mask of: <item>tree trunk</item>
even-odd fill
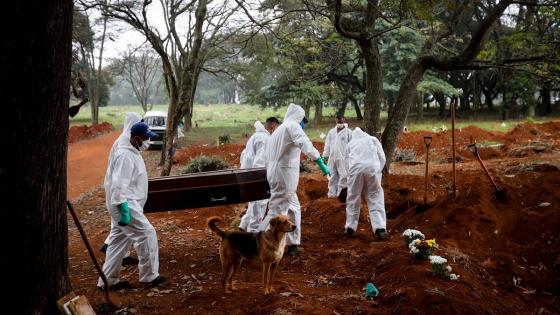
[[[2,40],[3,51],[0,55],[0,97],[3,103],[4,114],[9,118],[11,127],[4,126],[0,142],[1,146],[10,150],[5,152],[0,169],[0,197],[4,203],[0,216],[3,226],[4,252],[0,257],[0,266],[4,271],[3,282],[6,286],[3,297],[5,311],[14,306],[17,314],[59,314],[55,302],[70,290],[68,274],[68,231],[66,205],[67,173],[68,114],[72,49],[72,27],[73,5],[71,0],[35,1],[22,2],[5,2],[3,10],[16,21],[26,21],[4,33]],[[8,233],[9,227],[16,228]]]
[[[311,106],[309,102],[304,102],[302,106],[305,112],[305,117],[309,118],[310,116],[310,110]]]
[[[205,19],[207,8],[207,0],[199,0],[195,15],[196,17],[193,45],[189,53],[185,58],[185,65],[181,74],[181,82],[178,103],[174,108],[170,107],[168,110],[168,118],[166,126],[166,138],[165,145],[163,149],[164,161],[161,173],[162,176],[167,176],[170,174],[172,165],[172,155],[173,145],[175,140],[180,119],[188,114],[192,109],[194,101],[194,94],[197,82],[201,57],[201,50],[203,38],[202,30]]]
[[[426,69],[421,60],[416,60],[414,64],[410,67],[408,72],[401,84],[397,97],[394,109],[390,118],[388,119],[386,127],[381,138],[386,157],[386,169],[388,170],[401,134],[413,100],[416,94],[416,88],[422,77]]]
[[[493,108],[493,99],[492,94],[491,92],[487,93],[486,93],[483,91],[482,91],[485,98],[485,102],[486,106],[489,110],[492,110]]]
[[[538,115],[542,116],[546,116],[552,112],[551,92],[550,85],[549,83],[545,83],[542,87],[542,88],[540,92],[540,98],[541,100],[538,105],[537,110]]]
[[[108,17],[104,16],[103,19],[103,29],[101,39],[99,55],[98,63],[98,67],[96,71],[95,78],[96,76],[95,85],[95,94],[91,104],[92,116],[92,124],[98,124],[99,120],[99,109],[100,93],[100,89],[102,77],[102,66],[104,45],[106,33]],[[95,102],[95,107],[94,105]]]
[[[316,126],[320,124],[321,123],[323,114],[322,115],[323,106],[322,102],[317,102],[314,107],[315,107],[315,111],[314,122]]]
[[[346,108],[347,108],[347,104],[349,100],[347,96],[345,96],[338,110],[337,111],[337,115],[345,116]]]
[[[424,117],[423,118],[424,113],[423,108],[423,94],[422,92],[418,92],[417,91],[416,96],[417,114],[417,120],[420,122],[422,122]]]
[[[438,115],[440,118],[444,118],[445,117],[445,113],[446,101],[444,94],[440,92],[436,92],[435,94],[434,92],[434,98],[438,104],[439,106]]]
[[[364,116],[364,128],[366,132],[372,135],[378,134],[380,127],[380,119],[383,82],[381,65],[381,61],[376,38],[358,41],[360,46],[365,63],[366,71],[366,78],[365,85],[366,89],[365,93]]]
[[[362,121],[363,119],[363,118],[359,104],[356,98],[352,95],[348,97],[349,98],[353,105],[355,110],[357,119],[358,121]]]

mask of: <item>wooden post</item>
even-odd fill
[[[451,110],[452,130],[452,180],[453,198],[455,201],[456,197],[456,161],[455,140],[455,107],[456,99],[452,98],[450,106],[451,106]]]

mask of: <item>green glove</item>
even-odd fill
[[[322,157],[319,157],[315,162],[319,167],[323,173],[323,175],[331,175],[331,172],[324,162]]]
[[[130,222],[130,212],[127,201],[125,201],[125,202],[118,205],[119,216],[118,225],[123,226],[127,226]]]

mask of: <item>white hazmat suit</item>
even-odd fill
[[[300,125],[305,115],[303,108],[294,104],[289,104],[283,123],[274,132],[270,137],[267,144],[266,157],[267,179],[269,183],[271,196],[269,200],[268,213],[261,223],[259,230],[264,231],[268,226],[271,219],[281,214],[289,217],[296,226],[295,231],[287,233],[286,245],[299,245],[301,236],[301,207],[296,192],[299,179],[300,157],[302,152],[313,160],[319,159],[320,154],[314,147]]]
[[[132,126],[136,123],[140,122],[142,118],[139,114],[133,112],[129,112],[125,114],[125,118],[123,127],[123,131],[120,136],[116,139],[111,148],[108,159],[108,163],[111,163],[111,160],[113,160],[116,149],[119,145],[125,145],[130,142],[130,131]],[[108,187],[108,181],[110,181],[110,169],[108,166],[106,173],[104,183],[104,187]],[[108,245],[111,243],[111,234],[110,232],[104,243]],[[111,208],[106,197],[106,205],[107,209]],[[111,228],[114,222],[111,219]],[[129,256],[129,251],[125,256]]]
[[[103,271],[107,278],[110,286],[119,283],[119,273],[122,260],[131,245],[134,245],[139,261],[139,282],[150,282],[159,276],[159,252],[156,231],[143,213],[143,208],[147,199],[148,185],[148,179],[145,164],[139,151],[129,143],[122,142],[118,144],[110,160],[105,180],[106,202],[111,219],[111,230],[108,238],[110,241],[107,249],[105,262],[103,266]],[[117,206],[128,201],[130,213],[130,223],[126,226],[118,226],[119,212]],[[101,278],[97,281],[99,287],[105,286]]]
[[[255,133],[249,138],[245,148],[241,154],[240,161],[240,169],[263,167],[265,166],[265,150],[266,144],[270,135],[263,125],[260,121],[256,121],[254,125],[255,129]],[[263,200],[254,201],[249,203],[246,212],[241,219],[239,227],[248,232],[259,232],[259,226],[263,217],[268,202],[268,198]]]
[[[342,189],[347,187],[348,165],[348,152],[347,147],[352,138],[352,132],[346,123],[344,128],[340,130],[335,127],[331,129],[328,133],[325,141],[325,145],[323,153],[323,157],[328,158],[327,167],[331,170],[332,174],[328,182],[328,197],[331,198],[337,197]]]
[[[348,145],[349,159],[348,191],[346,205],[346,221],[345,228],[350,228],[355,231],[359,222],[361,198],[362,194],[366,200],[373,231],[377,229],[386,229],[386,219],[384,199],[384,193],[381,184],[382,175],[381,173],[386,161],[385,155],[381,144],[377,138],[369,135],[357,127],[352,134],[352,139]]]

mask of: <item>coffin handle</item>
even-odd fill
[[[221,198],[210,198],[210,202],[212,203],[221,202],[225,202],[227,201],[227,197],[225,196]]]

